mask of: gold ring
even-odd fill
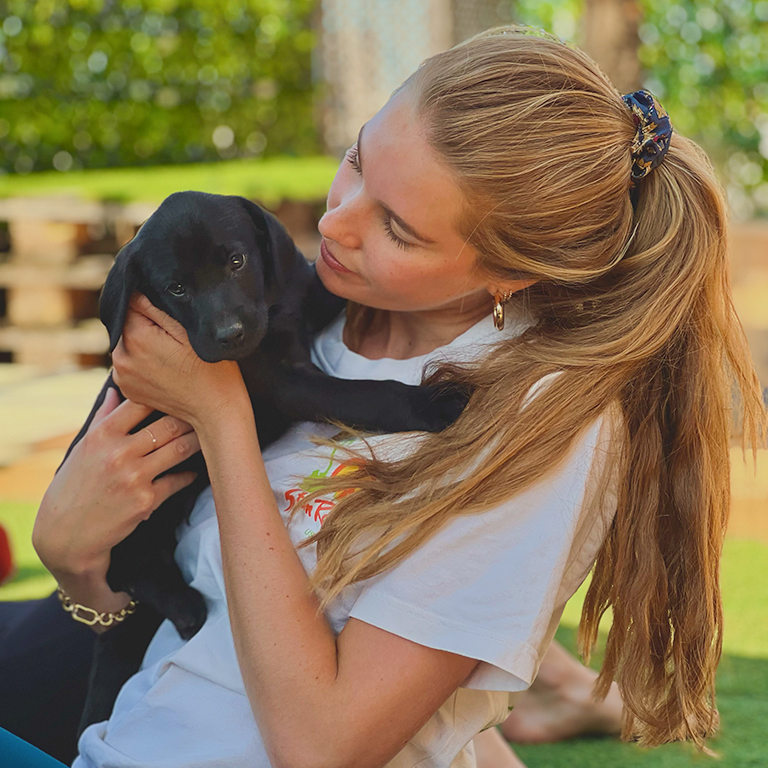
[[[157,439],[148,427],[145,427],[144,430],[146,430],[149,434],[152,439],[153,443],[153,446],[155,446],[157,442]]]

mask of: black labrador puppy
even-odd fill
[[[330,378],[310,362],[310,339],[342,311],[346,301],[329,293],[275,216],[245,198],[183,191],[169,196],[119,254],[106,280],[100,301],[100,315],[109,332],[111,352],[119,341],[131,295],[138,290],[185,328],[194,351],[205,361],[238,360],[252,403],[261,446],[276,441],[293,421],[335,421],[369,431],[396,432],[413,430],[440,431],[455,420],[466,404],[468,393],[457,388],[430,386],[413,387],[394,381],[353,381]],[[202,457],[199,453],[172,471],[196,470],[197,480],[167,500],[112,551],[107,580],[113,590],[126,592],[139,602],[136,614],[98,637],[82,726],[108,718],[120,687],[138,669],[147,645],[163,618],[170,619],[183,639],[195,635],[206,618],[206,606],[200,593],[186,584],[174,559],[175,531],[208,481]],[[110,387],[118,388],[109,377],[84,425],[67,452],[82,438]],[[134,433],[164,415],[157,411],[136,427]]]

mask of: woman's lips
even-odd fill
[[[334,270],[341,273],[352,273],[352,272],[335,259],[327,247],[325,240],[321,240],[320,250],[321,256],[327,265]]]

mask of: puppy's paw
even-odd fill
[[[423,422],[422,430],[430,432],[439,432],[453,424],[463,411],[472,393],[467,388],[453,383],[440,383],[442,384],[423,386],[419,387],[422,403],[418,411],[419,420]]]
[[[196,589],[189,587],[169,609],[166,617],[171,620],[182,639],[187,640],[194,636],[203,625],[207,616],[207,608],[203,597]]]

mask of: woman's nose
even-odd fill
[[[360,246],[361,241],[363,218],[363,213],[357,189],[350,189],[343,193],[332,188],[329,192],[326,211],[318,222],[318,231],[324,237],[351,248]]]

